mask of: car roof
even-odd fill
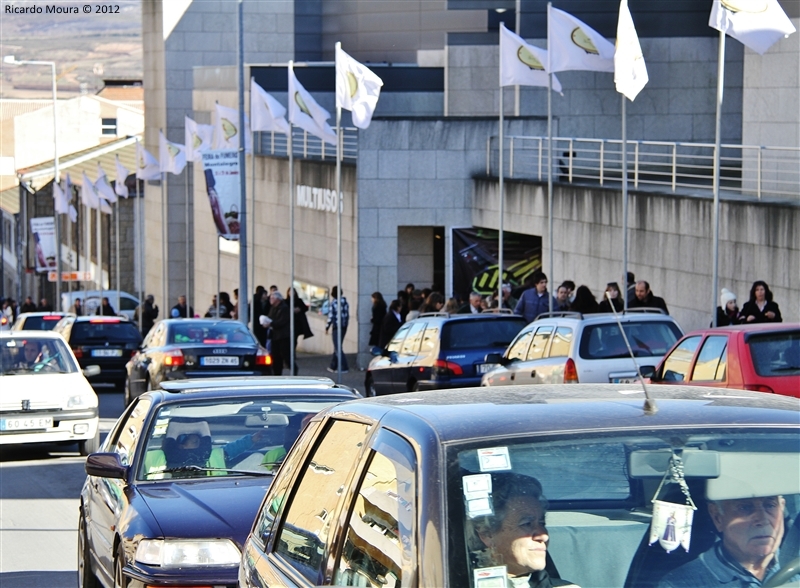
[[[745,324],[724,326],[712,328],[705,328],[692,331],[685,335],[688,336],[711,333],[720,333],[741,332],[745,333],[756,332],[774,332],[795,331],[800,330],[800,323],[759,323],[757,324]]]
[[[333,397],[339,399],[343,402],[359,398],[358,394],[350,388],[333,384],[304,384],[297,382],[271,385],[259,384],[240,386],[221,385],[217,387],[195,388],[168,391],[164,390],[158,390],[147,392],[144,396],[150,396],[159,404],[165,402],[180,401],[188,398],[194,401],[248,397],[258,398],[273,397],[299,397],[318,396],[328,398]]]
[[[158,323],[167,326],[178,324],[182,324],[191,323],[195,325],[202,325],[206,324],[211,325],[222,323],[239,323],[245,326],[245,325],[236,319],[226,318],[198,318],[193,317],[189,318],[171,318],[163,319]]]
[[[4,331],[0,332],[0,338],[27,338],[50,339],[64,340],[63,336],[59,333],[56,333],[52,331],[34,330],[19,330],[15,331]]]
[[[470,388],[410,393],[358,400],[332,410],[384,420],[393,430],[410,431],[426,436],[432,431],[442,443],[455,442],[484,438],[513,437],[571,431],[603,433],[616,430],[652,428],[671,430],[689,426],[695,429],[712,426],[780,426],[797,428],[800,424],[800,400],[790,397],[718,388],[701,388],[682,385],[649,387],[650,396],[656,398],[657,412],[648,416],[644,410],[644,395],[640,385],[585,384],[557,384],[551,385]]]
[[[83,315],[81,316],[75,316],[75,322],[91,322],[100,323],[104,322],[113,323],[126,323],[135,324],[123,315],[108,316],[100,315]]]
[[[458,321],[466,321],[484,319],[496,320],[501,319],[509,320],[512,319],[520,319],[524,318],[520,315],[505,313],[485,312],[477,314],[450,314],[441,312],[435,313],[424,313],[418,317],[409,321],[409,323],[424,320],[428,321],[438,319],[443,322]]]
[[[262,388],[266,387],[297,386],[333,386],[334,382],[330,378],[320,377],[280,376],[248,376],[242,377],[230,376],[228,377],[198,378],[166,381],[161,384],[162,389],[171,392],[179,392],[187,390],[193,390],[219,388],[233,389],[234,388],[258,386]]]
[[[616,322],[615,313],[599,313],[583,314],[575,312],[566,311],[555,313],[551,316],[547,316],[541,315],[534,320],[534,323],[540,323],[543,321],[554,321],[558,322],[569,321],[586,324]],[[668,320],[675,323],[675,319],[657,309],[632,309],[617,313],[621,322],[642,321],[659,321]]]
[[[17,320],[21,318],[33,317],[44,316],[52,316],[56,315],[61,316],[68,316],[72,314],[68,312],[54,311],[37,311],[35,312],[30,312],[22,313],[18,315]]]

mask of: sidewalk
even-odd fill
[[[337,372],[332,373],[327,371],[331,359],[331,355],[324,355],[304,353],[298,353],[296,360],[298,368],[298,376],[328,377],[337,383]],[[347,373],[342,373],[342,378],[341,383],[357,390],[363,395],[364,393],[364,386],[365,372],[359,370],[355,367],[356,363],[355,355],[350,354],[347,359],[351,370]],[[284,375],[288,375],[289,370],[285,368]]]

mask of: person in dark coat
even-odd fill
[[[100,306],[96,310],[95,314],[99,316],[116,316],[116,311],[110,303],[108,297],[103,297]]]
[[[25,298],[25,302],[21,305],[20,309],[20,313],[34,312],[38,309],[30,296]]]
[[[773,295],[765,281],[759,280],[755,282],[751,288],[749,301],[743,305],[740,317],[742,323],[751,323],[782,322],[782,318],[780,310],[777,304],[773,300]]]
[[[231,301],[230,296],[227,292],[220,292],[219,296],[220,302],[220,318],[233,318],[234,306]]]
[[[314,336],[308,321],[307,314],[309,307],[298,294],[294,288],[287,290],[287,304],[292,298],[293,293],[294,309],[294,340],[295,360],[294,375],[298,375],[297,356],[296,349],[299,338],[302,334],[304,340]]]
[[[570,311],[584,314],[599,313],[599,306],[594,296],[588,287],[584,285],[582,285],[577,288],[574,301],[570,305]]]
[[[267,328],[262,325],[259,316],[268,314],[269,310],[264,303],[266,289],[260,285],[255,290],[251,303],[253,320],[252,331],[254,335],[259,342],[261,346],[266,348],[266,340]]]
[[[171,318],[190,318],[194,317],[194,312],[192,307],[187,307],[186,298],[183,294],[178,297],[178,303],[172,307],[171,312]]]
[[[52,305],[48,302],[46,298],[42,298],[38,306],[35,310],[41,312],[51,312],[54,310],[53,309]]]
[[[635,292],[635,296],[633,300],[628,303],[628,308],[657,308],[663,310],[665,314],[669,314],[665,301],[661,298],[654,295],[653,294],[650,289],[649,283],[645,281],[640,281],[636,283]]]
[[[383,321],[387,313],[387,306],[384,298],[380,292],[378,291],[372,293],[372,310],[370,338],[368,344],[370,348],[379,345],[380,337]]]
[[[736,303],[736,294],[723,287],[720,297],[720,305],[716,310],[716,322],[717,326],[725,326],[740,324],[740,314],[739,309]]]
[[[402,304],[400,300],[396,299],[390,303],[388,311],[385,316],[381,326],[381,331],[378,346],[384,350],[402,324],[403,320],[400,313]]]
[[[290,346],[291,342],[290,327],[290,309],[280,292],[276,291],[269,296],[270,307],[269,314],[272,344],[271,349],[273,373],[281,376],[284,366],[288,366],[290,360],[291,352]]]
[[[605,313],[610,313],[614,311],[621,312],[624,310],[624,303],[619,286],[617,282],[608,283],[598,307],[598,312]],[[610,303],[606,294],[610,295]]]
[[[156,319],[158,318],[159,310],[158,306],[154,304],[154,296],[151,294],[145,298],[143,305],[142,320],[142,336],[145,337],[153,327]],[[134,315],[137,322],[138,322],[138,316],[139,308],[137,308]]]

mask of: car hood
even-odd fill
[[[61,409],[65,408],[70,397],[78,395],[86,396],[85,404],[74,408],[86,408],[97,407],[97,396],[89,383],[81,372],[72,373],[41,373],[6,375],[0,376],[0,388],[3,392],[0,396],[0,411],[18,411],[23,400],[29,401],[29,410]]]
[[[224,478],[195,480],[141,485],[136,490],[153,515],[165,538],[232,538],[241,549],[251,528],[257,511],[272,480],[272,476],[254,477],[229,476]]]

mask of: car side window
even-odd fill
[[[419,350],[421,341],[425,326],[425,322],[414,322],[411,327],[401,347],[401,354],[408,355],[416,354]]]
[[[517,339],[516,339],[509,348],[506,356],[509,361],[516,360],[524,360],[527,355],[528,350],[534,332],[533,330],[520,334]]]
[[[340,586],[365,586],[374,588],[415,586],[415,533],[416,459],[411,446],[399,436],[382,429],[376,436],[370,461],[362,480],[349,516],[344,542],[340,558],[335,567],[334,584]]]
[[[387,346],[387,351],[392,352],[399,352],[402,344],[408,332],[411,327],[411,324],[406,324],[401,326]]]
[[[723,381],[725,378],[727,359],[727,351],[728,337],[724,335],[720,336],[708,336],[701,347],[690,381]]]
[[[119,454],[121,464],[126,466],[130,465],[136,447],[139,440],[142,435],[143,423],[149,411],[151,400],[147,398],[140,398],[128,415],[127,419],[121,424],[117,432],[117,436],[109,450]]]
[[[117,310],[130,311],[135,310],[138,305],[138,301],[124,297],[120,297],[120,308]]]
[[[669,355],[665,361],[662,371],[661,380],[666,381],[675,382],[684,381],[688,372],[692,359],[701,339],[701,336],[696,336],[688,337],[677,346]]]
[[[429,324],[425,330],[422,340],[420,352],[427,353],[435,350],[439,335],[439,327],[434,325]]]
[[[533,338],[532,343],[527,355],[526,360],[532,360],[539,359],[543,357],[546,345],[553,331],[553,326],[545,326],[538,328]]]
[[[553,337],[548,357],[568,357],[573,335],[572,329],[567,327],[558,327]]]
[[[286,508],[286,513],[277,537],[274,548],[288,563],[313,584],[318,584],[323,581],[325,564],[325,553],[330,533],[336,529],[335,514],[345,496],[354,465],[358,462],[359,455],[371,427],[366,424],[340,420],[331,420],[325,431],[320,437],[295,486]]]

